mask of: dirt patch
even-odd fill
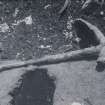
[[[25,74],[24,75],[22,79],[22,85],[21,83],[20,88],[16,88],[12,93],[9,93],[13,96],[13,100],[11,101],[12,105],[36,105],[34,104],[41,105],[53,105],[53,97],[55,89],[55,87],[54,80],[49,77],[47,73],[47,70],[45,69],[37,69],[34,71],[32,71]]]

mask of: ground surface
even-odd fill
[[[105,72],[100,72],[100,73],[95,70],[96,66],[96,61],[82,61],[78,62],[74,62],[70,63],[70,62],[62,64],[55,65],[43,67],[45,69],[39,69],[39,71],[35,69],[28,67],[23,68],[19,69],[14,69],[11,71],[0,72],[0,105],[8,105],[10,101],[14,105],[34,105],[36,101],[37,105],[45,105],[42,103],[43,101],[46,105],[70,105],[74,102],[84,103],[82,105],[105,105]],[[73,0],[73,5],[70,6],[75,9],[73,11],[68,8],[66,12],[59,18],[58,12],[63,4],[65,0],[32,0],[34,1],[28,0],[22,3],[22,1],[12,0],[11,1],[7,0],[6,1],[2,0],[0,3],[0,39],[1,47],[3,44],[3,52],[1,56],[2,59],[19,59],[24,60],[34,58],[38,58],[50,54],[55,54],[63,51],[61,47],[67,45],[71,45],[71,33],[69,33],[71,30],[71,25],[67,20],[71,21],[70,13],[67,11],[71,11],[73,17],[79,17],[79,10],[81,4],[82,4],[81,0],[74,2]],[[99,15],[102,8],[98,10],[100,11],[95,11],[94,14],[89,15],[88,18],[92,17],[94,15],[97,21],[98,20],[103,24],[98,24],[103,26],[102,30],[104,30],[104,26],[105,20],[104,15]],[[34,70],[27,74],[25,69]],[[18,61],[9,62],[13,64]],[[35,96],[37,92],[40,97]],[[6,66],[8,62],[5,61]],[[41,70],[45,70],[42,73]],[[99,20],[103,19],[103,21]],[[94,21],[91,22],[95,23]],[[68,18],[69,15],[69,20]]]
[[[96,61],[80,61],[78,62],[73,62],[71,63],[69,62],[56,65],[47,66],[41,67],[43,69],[34,69],[31,67],[27,67],[19,69],[14,69],[10,71],[7,71],[0,73],[0,99],[0,104],[3,105],[9,105],[9,101],[10,103],[11,101],[12,105],[34,105],[35,103],[39,105],[66,105],[70,105],[74,102],[77,102],[83,105],[104,105],[105,103],[105,85],[104,87],[105,81],[105,72],[100,72],[100,73],[95,70],[96,68]],[[28,71],[26,70],[35,70],[33,71]],[[25,72],[27,71],[28,73]],[[25,74],[24,76],[22,75]],[[54,98],[53,96],[54,94]]]

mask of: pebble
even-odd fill
[[[74,102],[70,105],[84,105],[78,102]]]

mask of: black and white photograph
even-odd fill
[[[0,105],[105,105],[105,0],[0,0]]]

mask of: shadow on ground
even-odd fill
[[[29,72],[24,75],[22,79],[22,83],[20,87],[20,88],[15,89],[12,93],[9,93],[15,98],[11,101],[12,105],[53,105],[53,97],[55,89],[55,87],[54,80],[50,78],[48,74],[47,75],[47,70],[45,69],[37,69],[37,70]]]

